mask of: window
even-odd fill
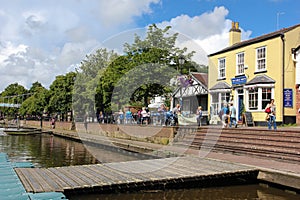
[[[260,47],[262,48],[258,48],[256,52],[257,56],[257,61],[256,63],[257,67],[257,71],[262,71],[266,69],[266,47]]]
[[[218,64],[219,72],[219,78],[225,78],[225,58],[221,58],[220,60],[219,58],[219,66]]]
[[[221,103],[226,102],[228,103],[230,98],[230,93],[221,93]]]
[[[238,54],[237,55],[237,74],[244,74],[244,53],[240,53]]]
[[[257,110],[258,108],[258,88],[250,88],[249,91],[249,109],[252,110]]]
[[[219,104],[218,106],[219,102],[219,93],[212,93],[211,96],[212,100],[210,101],[212,102],[211,105],[211,109],[210,111],[212,115],[216,115],[220,109],[219,108]]]
[[[274,88],[269,86],[266,87],[262,86],[260,87],[252,87],[248,88],[247,93],[248,91],[248,109],[254,111],[263,111],[268,103],[269,103],[270,99],[274,98]]]
[[[211,93],[211,105],[210,109],[211,115],[217,115],[223,105],[224,102],[229,102],[230,95],[229,91],[228,93],[224,93],[224,92],[222,93]]]
[[[272,89],[270,88],[262,88],[262,109],[264,109],[271,99],[272,97]]]

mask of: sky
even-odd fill
[[[215,52],[228,46],[229,36],[228,32],[232,21],[239,22],[242,33],[242,41],[276,31],[282,28],[286,28],[300,23],[300,1],[296,0],[42,0],[0,0],[1,5],[0,12],[0,92],[4,90],[9,84],[18,83],[29,89],[34,82],[39,81],[44,87],[48,88],[57,75],[62,75],[75,70],[83,59],[97,49],[103,47],[116,50],[122,54],[122,45],[126,42],[131,43],[134,33],[142,34],[150,24],[156,24],[160,29],[170,25],[173,31],[179,33],[182,39],[177,46],[187,46],[189,50],[196,50],[196,54],[194,60],[200,64],[206,64],[205,57],[209,54]]]

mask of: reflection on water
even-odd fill
[[[86,149],[83,144],[75,141],[59,137],[52,136],[48,134],[43,134],[16,136],[5,135],[0,128],[0,152],[4,152],[8,154],[9,158],[12,162],[19,162],[23,161],[32,162],[37,167],[53,167],[90,164],[110,162],[118,162],[122,161],[146,159],[146,157],[135,153],[123,151],[119,149],[103,148],[99,148],[99,146],[91,146],[87,149],[92,149],[93,153],[96,153],[99,161],[94,158]],[[226,187],[206,188],[160,191],[148,191],[135,193],[121,194],[78,194],[67,197],[71,200],[89,200],[100,199],[114,200],[135,199],[144,200],[154,199],[177,200],[193,199],[216,200],[267,200],[271,199],[278,200],[292,200],[300,199],[299,195],[294,195],[275,188],[267,188],[257,185],[249,185],[245,186],[234,186]]]
[[[56,137],[46,134],[37,134],[33,135],[12,135],[14,136],[9,135],[0,137],[0,151],[8,154],[9,158],[12,162],[22,162],[24,161],[33,163],[35,167],[53,167],[74,165],[85,164],[97,163],[98,161],[89,154],[81,143],[64,139],[65,138]]]
[[[87,150],[85,146],[81,143],[71,140],[46,134],[24,135],[0,135],[0,151],[8,154],[9,158],[12,162],[32,162],[35,167],[55,167],[75,165],[94,164],[98,163],[117,162],[130,160],[147,159],[142,156],[129,152],[124,151],[117,149],[108,149],[100,146],[91,146],[87,149],[93,149],[93,153],[96,153],[99,160],[95,159],[91,153]]]
[[[147,200],[156,200],[160,199],[167,200],[227,200],[295,200],[299,200],[299,196],[285,192],[281,190],[273,188],[266,188],[262,186],[258,185],[244,185],[242,186],[221,187],[211,188],[183,189],[178,190],[156,191],[148,191],[135,193],[121,194],[105,194],[81,195],[67,196],[71,200],[122,200],[126,199]]]

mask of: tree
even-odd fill
[[[96,90],[102,87],[98,85],[101,78],[105,69],[112,61],[119,56],[113,51],[109,51],[103,48],[97,50],[94,54],[88,55],[85,60],[81,62],[80,68],[76,72],[76,79],[74,87],[73,104],[74,112],[77,118],[81,118],[87,113],[93,113],[97,110],[104,110],[103,101],[103,90]]]
[[[46,109],[49,113],[58,113],[65,114],[68,112],[72,111],[72,103],[73,87],[75,80],[76,76],[76,72],[70,72],[65,75],[60,75],[56,77],[56,78],[50,86],[49,94],[50,96],[49,103]]]
[[[48,104],[49,98],[49,94],[47,89],[43,87],[41,83],[37,82],[34,82],[29,90],[29,93],[32,95],[24,101],[21,106],[19,111],[21,115],[26,116],[24,115],[29,115],[40,116],[45,110]]]
[[[123,97],[122,103],[129,103],[133,101],[142,101],[144,106],[148,106],[148,100],[156,96],[170,93],[171,91],[170,85],[166,84],[171,79],[177,75],[175,70],[179,66],[171,65],[172,61],[178,61],[179,56],[184,56],[186,62],[183,64],[181,72],[187,74],[190,68],[195,69],[189,60],[190,60],[195,52],[187,53],[187,48],[179,49],[175,44],[177,39],[178,33],[170,34],[170,25],[163,29],[158,28],[155,24],[148,26],[146,38],[143,41],[140,36],[136,35],[133,44],[124,43],[124,51],[128,61],[127,67],[118,73],[122,75],[122,77],[130,70],[132,75],[129,77],[121,79],[125,81],[118,85],[122,86],[118,91],[113,100],[120,102]],[[131,92],[133,92],[131,96],[129,101],[128,97],[124,99],[125,95],[124,91]],[[128,78],[133,84],[128,84]],[[134,87],[134,84],[139,86],[138,88]],[[134,92],[132,90],[132,88],[136,88]]]
[[[189,69],[195,69],[190,60],[194,52],[187,53],[187,48],[181,49],[175,46],[178,33],[170,34],[170,26],[163,29],[158,28],[155,24],[148,27],[147,35],[143,41],[140,36],[135,35],[133,44],[124,43],[124,55],[120,56],[112,52],[109,52],[105,49],[100,49],[95,54],[87,56],[87,59],[81,63],[81,67],[78,71],[77,80],[75,86],[75,100],[76,110],[80,110],[80,115],[97,110],[96,112],[100,111],[109,112],[120,108],[127,104],[139,103],[147,107],[149,99],[157,95],[169,94],[175,88],[170,88],[169,79],[176,77],[176,73],[177,66],[169,64],[173,61],[178,62],[178,57],[183,55],[186,60],[182,67],[181,73],[188,73]]]
[[[24,94],[27,94],[28,92],[24,87],[24,86],[17,84],[19,83],[13,83],[15,84],[11,84],[7,87],[5,89],[1,94],[1,100],[3,103],[16,104],[22,104],[26,97]],[[3,108],[1,108],[3,113],[6,115],[13,116],[17,114],[18,112],[18,108],[14,108],[10,107],[11,108],[5,107]]]

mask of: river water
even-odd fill
[[[88,152],[82,143],[67,139],[46,134],[26,135],[21,136],[11,135],[4,135],[2,130],[0,128],[0,152],[4,152],[8,154],[10,161],[15,162],[24,162],[24,161],[33,163],[35,167],[54,167],[76,165],[116,162],[132,160],[147,159],[143,156],[130,152],[97,147],[98,151],[97,155],[103,155],[103,157],[96,159]],[[272,199],[277,200],[292,200],[300,199],[300,196],[279,189],[268,187],[262,185],[254,184],[255,185],[250,185],[223,187],[202,188],[159,191],[147,191],[124,194],[78,194],[66,197],[72,200],[86,200],[103,199],[108,200],[143,199],[148,200],[152,199],[177,200],[193,199],[216,200],[255,200],[259,199],[266,200]]]

